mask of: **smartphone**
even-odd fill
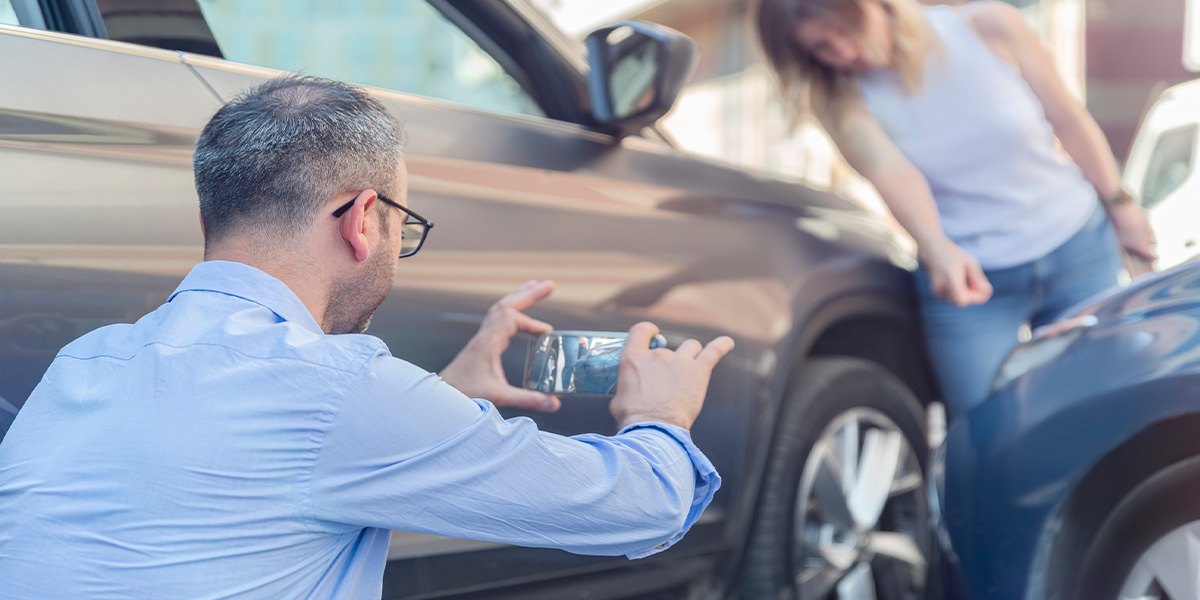
[[[613,396],[616,390],[620,359],[628,334],[624,332],[578,331],[556,330],[536,337],[530,347],[527,357],[523,384],[525,388],[550,394],[565,395]],[[650,348],[666,347],[666,339],[660,334],[651,339]]]

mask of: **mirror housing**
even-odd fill
[[[590,69],[588,81],[593,117],[598,124],[619,139],[654,123],[671,109],[683,87],[694,71],[698,61],[698,47],[692,39],[679,32],[663,26],[637,21],[623,21],[591,32],[586,39]]]

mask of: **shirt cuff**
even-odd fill
[[[720,487],[721,479],[715,468],[706,456],[695,446],[688,430],[676,425],[654,422],[643,422],[630,425],[622,429],[617,435],[621,435],[637,429],[645,429],[656,430],[669,436],[683,448],[694,468],[694,491],[688,514],[681,529],[668,540],[652,548],[637,551],[626,554],[629,559],[642,558],[663,551],[682,539],[710,503],[715,493]]]

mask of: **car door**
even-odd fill
[[[135,320],[162,303],[202,254],[190,160],[192,140],[220,102],[173,52],[123,45],[24,27],[0,26],[0,163],[0,337],[0,433],[1,437],[60,347],[98,326]]]

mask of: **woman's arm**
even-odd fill
[[[1039,101],[1062,146],[1096,190],[1117,227],[1122,245],[1131,252],[1152,260],[1154,239],[1143,210],[1129,200],[1121,187],[1121,179],[1110,145],[1096,122],[1083,106],[1072,97],[1057,72],[1051,54],[1017,9],[1003,2],[977,2],[966,5],[961,9],[974,30],[995,54],[1017,67]]]
[[[849,165],[873,184],[898,222],[916,241],[921,262],[929,272],[934,292],[941,297],[960,306],[983,303],[989,299],[992,290],[977,260],[957,246],[945,236],[930,187],[923,175],[891,141],[876,120],[859,104],[847,108],[840,122],[832,123],[825,119],[827,130]]]

